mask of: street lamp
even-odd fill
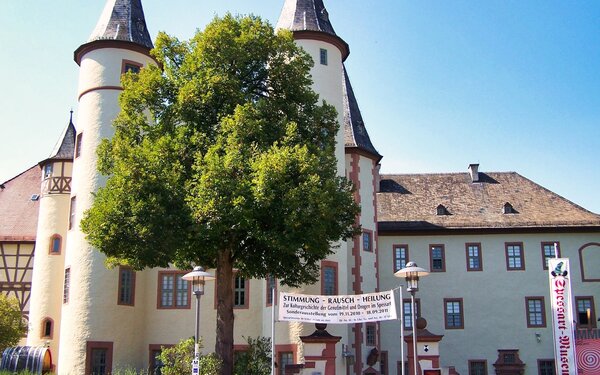
[[[429,272],[422,268],[417,266],[416,262],[408,262],[405,267],[396,272],[394,276],[399,278],[404,277],[407,284],[407,290],[411,295],[411,321],[413,333],[413,375],[417,375],[417,355],[416,344],[417,340],[416,333],[415,302],[415,295],[418,290],[418,286],[419,278],[429,275]]]
[[[206,281],[215,280],[215,277],[209,273],[205,272],[204,268],[200,266],[196,266],[192,271],[182,276],[182,279],[188,281],[192,281],[193,292],[196,297],[196,310],[195,333],[195,339],[194,358],[196,362],[199,357],[199,331],[200,309],[200,298],[204,293],[204,286]]]

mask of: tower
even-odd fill
[[[128,71],[138,72],[141,67],[155,63],[149,52],[153,46],[146,26],[141,0],[108,0],[101,16],[87,43],[80,46],[74,53],[75,62],[80,66],[78,97],[78,127],[73,166],[73,175],[64,270],[62,274],[63,290],[62,323],[60,333],[59,373],[88,374],[92,365],[104,366],[110,371],[113,362],[132,363],[126,359],[136,351],[138,337],[135,333],[141,323],[141,310],[135,306],[117,304],[120,270],[106,270],[104,263],[105,257],[89,245],[79,227],[79,222],[85,211],[91,206],[94,192],[105,183],[106,177],[99,174],[96,167],[97,159],[96,150],[101,140],[113,136],[112,123],[119,111],[118,97],[122,90],[120,80],[122,74]],[[118,324],[119,330],[113,329]]]
[[[376,186],[378,182],[378,168],[381,157],[372,144],[366,129],[344,65],[345,61],[349,55],[349,46],[334,30],[327,11],[322,0],[286,0],[276,28],[292,30],[296,43],[309,53],[315,63],[311,71],[313,82],[313,89],[322,100],[335,107],[337,111],[340,128],[336,137],[336,155],[339,175],[348,177],[355,186],[355,199],[361,207],[361,214],[355,219],[364,231],[361,235],[340,245],[332,256],[322,263],[322,278],[326,276],[326,271],[331,269],[337,280],[337,294],[358,294],[379,291],[376,236]],[[342,343],[349,346],[344,355],[350,354],[355,358],[354,367],[355,373],[362,373],[366,366],[366,358],[370,349],[378,344],[378,325],[368,324],[357,324],[352,326],[328,327],[328,331],[342,338]],[[341,371],[351,363],[343,361],[342,345],[338,345],[336,352],[337,361],[336,366],[337,371]],[[322,294],[322,290],[317,290],[307,287],[305,292],[313,294]],[[375,338],[375,343],[365,343],[367,334]]]
[[[75,128],[73,124],[71,111],[71,118],[52,152],[48,158],[39,163],[42,178],[40,204],[36,240],[36,253],[34,259],[34,272],[32,276],[32,287],[30,303],[30,328],[28,333],[27,342],[29,346],[48,346],[55,359],[58,352],[62,302],[61,295],[55,292],[61,290],[62,279],[56,275],[61,275],[64,268],[65,244],[67,235],[69,206],[71,189],[73,156],[75,149]]]

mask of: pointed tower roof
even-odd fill
[[[363,119],[350,82],[345,66],[343,69],[344,73],[343,90],[344,119],[345,145],[346,148],[355,148],[367,153],[372,156],[378,161],[383,157],[376,150],[371,141],[363,121]]]
[[[153,43],[147,28],[141,0],[107,0],[105,7],[99,20],[94,30],[86,43],[78,48],[75,52],[75,61],[79,64],[82,55],[87,52],[97,47],[97,42],[124,42],[130,44],[130,49],[139,50],[147,54],[153,47]]]
[[[52,160],[71,160],[74,158],[75,144],[76,134],[76,130],[72,120],[73,112],[72,110],[69,123],[62,133],[59,139],[51,153],[49,157],[41,162],[40,161],[40,165],[47,161]]]
[[[293,31],[295,39],[310,39],[325,40],[330,42],[338,47],[342,53],[344,61],[349,54],[349,47],[347,43],[336,34],[332,25],[329,19],[329,15],[324,5],[323,0],[286,0],[276,27],[278,29],[287,29]]]

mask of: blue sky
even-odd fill
[[[382,173],[465,172],[469,163],[479,163],[482,171],[515,171],[593,212],[600,212],[600,2],[593,0],[567,1],[493,0],[484,1],[324,0],[337,34],[349,43],[351,52],[346,64],[364,119],[374,145],[383,156]],[[76,95],[78,68],[73,61],[73,51],[89,37],[104,6],[104,0],[70,0],[38,1],[6,0],[0,3],[0,83],[0,133],[3,155],[0,161],[0,181],[5,181],[47,157],[68,120],[71,107],[77,113]],[[255,13],[275,24],[284,0],[143,0],[147,23],[152,36],[162,30],[186,40],[215,15],[228,11],[238,14]]]

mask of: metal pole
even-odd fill
[[[200,299],[201,293],[198,289],[194,293],[196,297],[196,312],[195,333],[194,359],[199,359],[199,332],[200,310]]]
[[[275,307],[276,303],[275,296],[275,288],[273,285],[271,288],[272,303],[271,304],[272,309],[271,320],[272,325],[271,328],[271,353],[272,351],[271,360],[271,375],[275,375],[275,358],[276,354],[275,337]]]
[[[402,363],[401,370],[401,375],[405,375],[404,354],[404,309],[403,296],[402,289],[400,286],[399,291],[400,299],[400,306],[401,336],[401,359]]]
[[[417,341],[416,332],[415,301],[415,291],[411,289],[411,308],[412,312],[411,315],[413,335],[413,371],[414,369],[413,375],[417,375],[417,358],[418,360],[417,351],[417,347],[416,343]]]

